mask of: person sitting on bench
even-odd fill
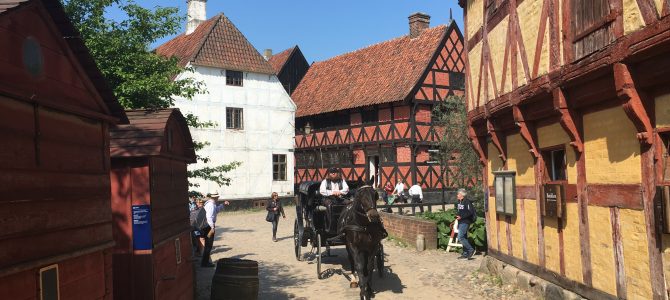
[[[326,179],[323,180],[320,186],[320,193],[323,197],[323,203],[328,212],[331,212],[330,207],[332,203],[346,205],[351,201],[345,198],[349,192],[349,188],[345,180],[341,178],[340,171],[337,167],[332,167],[327,170],[328,173]],[[327,222],[326,227],[331,228],[332,222],[330,213],[327,213]]]

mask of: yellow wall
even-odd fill
[[[590,251],[593,287],[616,296],[615,266],[614,263],[614,255],[612,243],[612,234],[610,216],[610,209],[606,207],[588,206],[589,221]]]
[[[661,234],[662,244],[662,253],[661,253],[663,264],[663,268],[666,282],[666,286],[670,286],[670,234]]]
[[[468,60],[470,67],[470,86],[472,90],[469,96],[471,103],[469,107],[476,107],[477,102],[480,71],[481,57],[481,51],[482,45],[483,44],[479,43],[468,52]],[[485,99],[481,98],[480,101],[480,105],[486,103]],[[479,93],[479,94],[483,95],[483,91]],[[481,88],[483,89],[483,85]]]
[[[494,183],[493,171],[497,171],[502,170],[503,163],[499,156],[501,154],[494,145],[493,143],[488,143],[487,148],[488,146],[488,185],[493,187]]]
[[[640,144],[636,137],[636,130],[620,106],[584,115],[584,152],[586,163],[586,178],[589,183],[614,184],[626,184],[641,183],[641,177]]]
[[[550,125],[537,128],[538,136],[538,143],[540,148],[544,148],[551,147],[563,144],[565,145],[567,169],[567,179],[570,184],[576,184],[577,180],[576,159],[576,155],[571,145],[569,147],[570,139],[559,123]]]
[[[497,249],[498,241],[497,231],[496,208],[495,197],[489,197],[489,203],[488,201],[489,209],[488,214],[489,226],[490,227],[486,229],[489,231],[489,235],[491,239],[488,243],[488,246],[493,249]]]
[[[564,222],[564,229],[563,233],[564,245],[565,271],[565,275],[572,280],[583,283],[581,259],[581,241],[579,231],[579,224],[578,203],[566,203],[566,216]]]
[[[658,14],[661,15],[663,6],[664,4],[667,0],[654,0],[655,2],[656,9]]]
[[[468,32],[467,40],[469,40],[477,31],[483,24],[483,0],[468,0],[467,3],[467,21],[466,19]]]
[[[637,4],[637,0],[623,0],[623,12],[624,30],[624,34],[628,34],[637,30],[644,27],[644,21],[641,15],[641,13]]]
[[[534,168],[534,161],[529,151],[528,145],[522,138],[520,134],[514,134],[507,136],[507,157],[508,159],[507,164],[508,170],[512,170],[516,171],[516,185],[535,185]]]
[[[655,103],[656,127],[670,127],[670,94],[666,94],[655,98]]]
[[[560,261],[559,240],[557,228],[558,228],[557,218],[544,218],[544,223],[545,225],[543,229],[544,234],[545,252],[545,258],[546,268],[559,274],[560,274]]]
[[[516,216],[511,217],[510,227],[512,246],[512,255],[518,258],[523,259],[523,251],[521,235],[521,222],[520,213],[521,209],[520,204],[521,204],[518,199],[516,202],[516,212],[517,212]]]
[[[528,200],[524,201],[525,210],[526,246],[528,262],[538,265],[539,264],[538,253],[538,240],[537,217],[537,201]]]
[[[504,58],[504,51],[507,40],[508,17],[505,17],[500,23],[500,24],[491,30],[488,35],[489,49],[490,47],[491,52],[497,51],[493,49],[503,49],[500,55],[491,55],[492,64],[495,72],[496,84],[499,91],[501,89],[500,85],[502,84],[502,73]],[[490,79],[491,74],[489,77],[489,95],[489,99],[495,99],[495,94],[493,88],[493,83]],[[506,86],[505,93],[511,91],[511,78],[506,79]],[[510,71],[508,67],[508,75]]]
[[[645,219],[643,211],[624,209],[619,210],[620,229],[622,234],[623,244],[624,267],[626,276],[627,292],[628,299],[651,299],[652,297],[650,278],[650,272]]]

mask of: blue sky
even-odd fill
[[[463,30],[462,11],[455,0],[342,0],[330,1],[314,0],[268,1],[240,0],[236,1],[226,0],[208,0],[207,5],[207,14],[208,18],[222,12],[233,22],[257,49],[261,54],[265,48],[271,48],[275,53],[298,44],[309,62],[322,60],[386,40],[408,34],[408,16],[415,12],[423,12],[431,15],[431,26],[448,23],[450,7],[458,26]],[[181,12],[185,15],[186,9],[186,0],[135,0],[138,4],[150,8],[156,6],[179,6]],[[170,38],[161,41],[154,47]]]

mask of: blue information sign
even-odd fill
[[[152,249],[152,239],[151,222],[150,205],[132,205],[132,219],[133,223],[132,227],[133,231],[133,250],[147,250]]]

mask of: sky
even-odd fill
[[[223,12],[238,28],[262,55],[264,49],[271,48],[275,54],[297,44],[309,62],[325,60],[334,56],[407,34],[409,30],[407,17],[414,12],[423,12],[431,16],[431,27],[449,22],[451,8],[455,20],[462,32],[463,26],[462,10],[458,5],[458,0],[337,0],[333,1],[313,0],[292,0],[288,1],[250,0],[229,1],[225,0],[208,0],[207,5],[207,17],[210,18]],[[157,6],[178,6],[182,14],[186,15],[186,0],[134,0],[142,6],[149,8]],[[152,46],[156,47],[173,37],[166,37]]]

